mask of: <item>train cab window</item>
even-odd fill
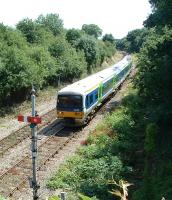
[[[90,107],[89,106],[88,94],[86,97],[86,108]]]
[[[92,93],[89,97],[89,101],[91,105],[93,102],[93,95]]]
[[[82,96],[80,95],[69,95],[65,94],[67,95],[58,95],[57,104],[57,109],[61,110],[72,111],[81,111],[83,107],[82,104]]]
[[[95,96],[95,100],[99,99],[98,98],[98,92],[96,92]]]

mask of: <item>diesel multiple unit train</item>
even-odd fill
[[[127,55],[121,61],[110,67],[76,82],[62,89],[58,92],[57,99],[57,118],[61,119],[66,125],[77,126],[86,124],[94,112],[97,107],[121,84],[126,77],[129,72],[131,68],[132,64],[131,56]]]

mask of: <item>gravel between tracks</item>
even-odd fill
[[[4,117],[6,118],[1,119],[0,124],[0,140],[7,136],[13,132],[17,130],[25,125],[26,125],[26,123],[18,122],[17,120],[17,116],[14,118],[9,119],[9,117]],[[46,113],[54,108],[55,108],[56,102],[56,96],[55,96],[51,98],[50,98],[48,102],[45,101],[43,104],[36,106],[36,110],[38,111],[39,115],[42,115]],[[21,113],[26,116],[31,114],[31,107],[30,110],[24,111]]]

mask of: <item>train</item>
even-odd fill
[[[126,55],[122,60],[108,68],[87,77],[74,83],[69,85],[58,91],[57,96],[57,103],[56,107],[57,111],[57,118],[63,122],[67,126],[82,126],[88,123],[94,114],[97,108],[99,108],[102,103],[119,87],[129,73],[132,67],[132,59],[130,55]]]

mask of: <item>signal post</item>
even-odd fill
[[[30,123],[31,133],[31,142],[32,160],[32,176],[33,176],[30,180],[30,187],[33,188],[33,200],[37,200],[38,198],[38,190],[40,186],[38,185],[37,180],[37,173],[36,175],[37,169],[37,135],[37,124],[41,123],[41,117],[38,116],[36,111],[35,108],[35,104],[36,100],[35,95],[35,90],[32,86],[31,96],[32,106],[32,111],[31,116],[27,116],[19,115],[18,117],[18,121],[26,122]]]

